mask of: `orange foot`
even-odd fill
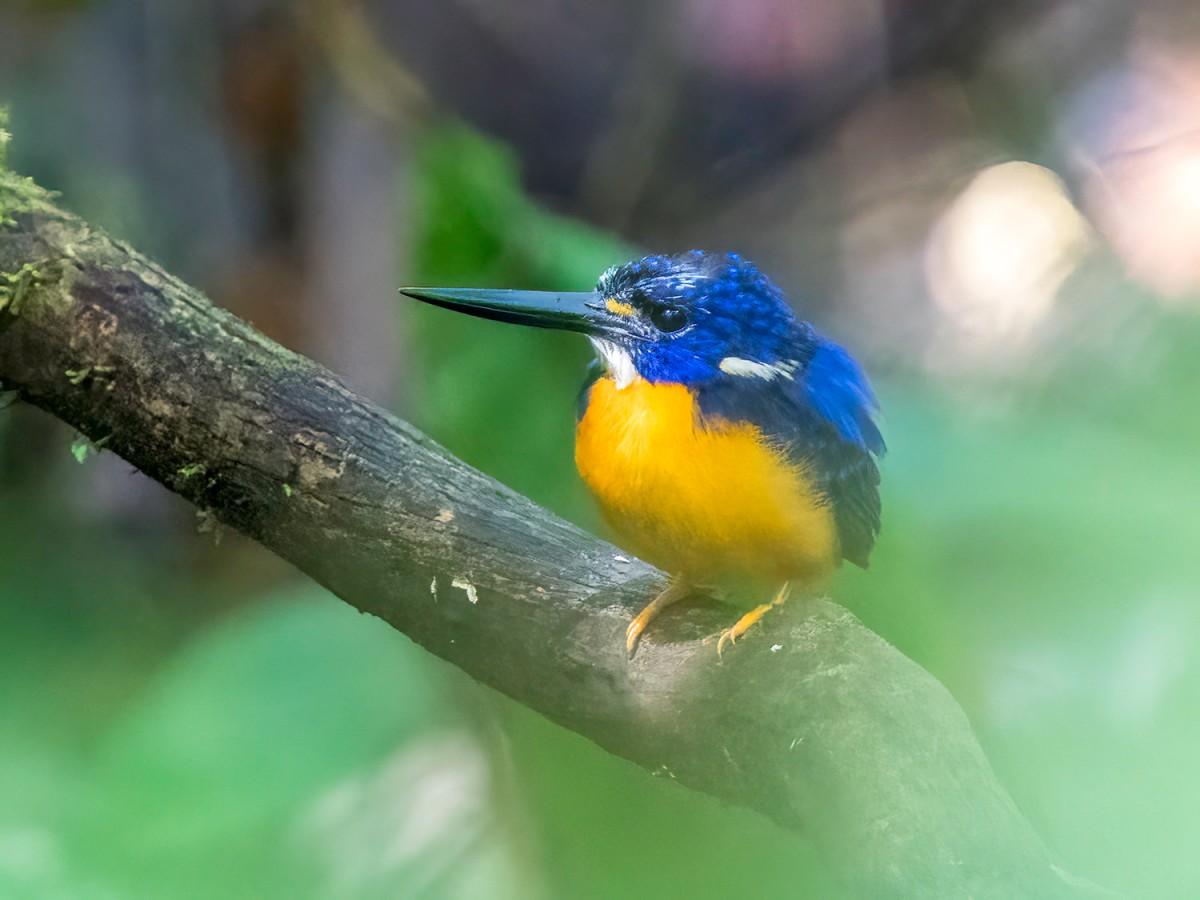
[[[658,595],[637,614],[628,626],[626,634],[626,647],[628,658],[632,659],[636,652],[641,635],[653,619],[664,609],[686,596],[689,590],[687,582],[682,578],[677,577]]]
[[[718,641],[717,652],[721,657],[726,644],[733,644],[758,622],[773,608],[786,602],[790,594],[790,582],[785,582],[771,602],[762,604],[741,616],[733,626],[723,631]]]

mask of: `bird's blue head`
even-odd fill
[[[575,293],[418,288],[404,289],[404,293],[434,304],[489,318],[582,332],[591,339],[603,363],[620,384],[638,377],[654,382],[699,383],[727,374],[771,378],[805,366],[818,341],[810,327],[796,318],[773,283],[752,264],[736,255],[693,251],[675,256],[649,256],[610,268],[600,276],[595,291]]]
[[[637,375],[649,381],[691,384],[712,380],[723,374],[757,374],[764,378],[795,370],[811,354],[814,336],[808,325],[796,319],[776,286],[751,263],[734,254],[715,254],[695,251],[676,256],[650,256],[609,269],[599,279],[596,294],[603,299],[606,312],[620,323],[614,335],[591,335],[599,356],[619,382]]]

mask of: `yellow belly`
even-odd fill
[[[587,409],[576,430],[576,462],[581,475],[598,499],[605,515],[633,551],[659,566],[701,582],[731,579],[816,581],[832,570],[836,561],[836,531],[831,509],[813,489],[803,470],[766,442],[752,424],[719,423],[708,427],[700,426],[693,396],[685,386],[637,381],[620,389],[606,376],[592,386]]]

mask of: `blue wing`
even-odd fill
[[[881,525],[880,478],[876,460],[887,451],[876,421],[877,403],[864,374],[847,352],[832,342],[820,341],[804,369],[792,380],[783,377],[767,380],[751,376],[725,376],[697,388],[697,395],[702,416],[750,422],[786,449],[789,456],[805,464],[827,501],[832,505],[843,558],[865,568]]]

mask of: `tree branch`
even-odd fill
[[[0,170],[0,378],[24,399],[51,412],[218,519],[253,537],[359,609],[376,615],[473,677],[652,772],[802,829],[855,888],[868,896],[1076,897],[1095,890],[1062,874],[993,774],[960,709],[939,683],[839,607],[827,601],[795,602],[718,661],[712,637],[730,615],[710,608],[676,607],[656,622],[632,663],[624,657],[622,635],[630,616],[661,585],[661,574],[577,529],[455,459],[421,433],[347,390],[328,371],[272,342],[142,256],[58,208],[35,186]]]

